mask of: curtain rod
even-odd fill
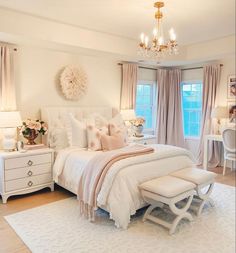
[[[151,67],[137,66],[140,68],[153,70],[157,70],[157,68]],[[122,66],[123,64],[124,63],[119,63],[117,64]]]
[[[181,71],[190,70],[199,69],[203,69],[203,66],[199,67],[185,68],[181,69]],[[150,67],[138,66],[140,68],[153,70],[157,70],[157,68],[152,67],[154,68]],[[122,66],[123,64],[124,63],[119,63],[117,64]],[[224,64],[220,64],[220,67],[224,66],[222,65]]]
[[[181,69],[182,71],[189,70],[199,69],[203,69],[203,66],[199,67],[185,68]],[[223,64],[220,64],[220,67],[223,67]]]
[[[14,51],[17,51],[17,49],[14,44],[9,43],[5,42],[1,42],[0,40],[0,47],[2,45],[6,46],[10,46]]]

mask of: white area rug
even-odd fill
[[[142,213],[137,214],[132,220],[128,230],[122,230],[115,228],[113,221],[108,218],[107,213],[103,212],[99,212],[99,219],[95,224],[90,223],[79,215],[78,203],[76,199],[72,198],[56,202],[4,217],[33,253],[72,253],[76,252],[83,253],[95,252],[108,253],[118,252],[135,253],[143,252],[168,253],[235,253],[235,188],[220,184],[216,184],[212,194],[213,206],[207,205],[201,217],[197,218],[191,223],[183,221],[180,225],[175,235],[169,236],[168,231],[164,228],[148,221],[144,223],[141,221]]]

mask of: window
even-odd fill
[[[155,82],[149,81],[140,81],[137,86],[136,101],[136,115],[144,117],[146,121],[144,127],[147,130],[154,130],[155,122],[154,112],[155,108],[155,92],[156,94]]]
[[[182,99],[182,109],[183,113],[184,129],[184,136],[187,137],[199,137],[200,135],[200,131],[202,112],[202,83],[196,83],[188,82],[186,83],[182,83],[181,87]]]

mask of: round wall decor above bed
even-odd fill
[[[65,67],[65,68],[62,72],[60,78],[60,84],[62,92],[66,99],[71,100],[77,100],[82,97],[86,93],[87,89],[87,85],[88,81],[86,72],[84,71],[82,67],[70,65]]]

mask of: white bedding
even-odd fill
[[[125,159],[115,163],[111,168],[107,174],[97,200],[100,207],[109,211],[110,217],[114,220],[117,227],[127,228],[131,215],[135,214],[136,210],[146,205],[139,192],[138,185],[148,180],[168,174],[172,172],[193,165],[193,159],[190,152],[184,149],[165,145],[154,145],[150,145],[155,149],[154,153]],[[83,170],[90,159],[91,159],[101,151],[87,151],[86,149],[70,148],[59,151],[53,168],[54,180],[58,183],[76,194],[78,189],[78,184]]]

